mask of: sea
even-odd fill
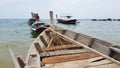
[[[12,59],[7,48],[8,45],[13,51],[16,57],[19,56],[23,58],[24,60],[26,56],[28,50],[35,38],[32,38],[30,27],[29,25],[28,27],[27,20],[29,19],[0,19],[0,68],[14,68],[14,63],[13,65]],[[88,19],[79,19],[76,21],[80,22],[75,25],[68,25],[56,23],[58,22],[56,20],[54,21],[56,26],[60,27],[73,31],[87,35],[94,37],[92,38],[97,38],[105,41],[110,42],[116,45],[120,45],[120,21],[92,21]],[[41,19],[41,22],[46,23],[50,23],[49,19]]]

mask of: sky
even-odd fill
[[[49,19],[49,11],[53,11],[54,13],[54,18],[57,13],[58,17],[65,15],[71,15],[75,18],[79,19],[83,19],[100,18],[120,18],[120,0],[0,0],[0,19],[24,19],[29,18],[31,17],[30,13],[33,12],[38,13],[41,19]]]

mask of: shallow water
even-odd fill
[[[30,30],[28,25],[26,23],[27,20],[23,20],[19,19],[15,20],[17,19],[13,20],[15,19],[9,20],[10,19],[6,20],[8,19],[3,19],[1,20],[0,21],[0,25],[1,23],[0,28],[0,68],[13,68],[13,65],[12,60],[9,53],[6,45],[9,45],[13,50],[16,56],[17,55],[22,55],[20,56],[25,57],[25,55],[29,47],[33,40],[33,38],[31,38]]]
[[[24,58],[26,57],[26,55],[27,51],[31,44],[34,39],[35,38],[31,38],[30,29],[30,27],[26,24],[27,20],[23,19],[0,19],[0,68],[13,68],[14,66],[12,62],[12,60],[9,53],[7,49],[7,46],[5,45],[9,45],[12,49],[15,54],[15,56],[20,56]],[[93,37],[96,37],[103,40],[111,42],[115,44],[119,44],[120,46],[120,28],[119,30],[120,26],[120,22],[118,21],[110,22],[96,21],[80,20],[79,21],[81,22],[76,24],[78,25],[71,25],[57,24],[59,23],[55,24],[60,27],[64,27],[63,28],[71,30],[79,33],[79,32],[84,34],[89,35]],[[43,19],[42,22],[46,22],[49,23],[49,20],[45,19]]]

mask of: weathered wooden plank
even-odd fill
[[[72,44],[68,45],[63,45],[50,47],[44,48],[45,51],[58,50],[71,48],[82,48],[82,46],[79,46],[74,44],[70,45]]]
[[[76,61],[64,62],[60,63],[50,64],[45,64],[45,67],[42,68],[86,68],[87,64],[89,64],[89,62],[85,60],[78,60]]]
[[[66,30],[64,29],[55,29],[55,31],[60,32],[58,33],[64,34]]]
[[[89,36],[82,34],[79,33],[79,35],[77,39],[75,40],[77,41],[87,46],[88,46],[90,41],[92,38]]]
[[[86,67],[89,68],[120,68],[120,65],[114,64],[116,63],[112,63],[110,64],[101,65],[90,67]]]
[[[43,52],[43,50],[40,46],[39,43],[34,43],[34,45],[36,49],[38,52],[39,53]]]
[[[77,49],[73,50],[64,50],[56,51],[44,52],[40,53],[40,56],[43,57],[55,56],[60,55],[64,55],[77,54],[88,52],[88,50],[82,49]]]
[[[64,35],[71,38],[72,39],[74,39],[76,34],[75,32],[67,30]]]
[[[40,38],[42,42],[43,42],[46,47],[47,47],[48,43],[47,42],[41,34]]]
[[[91,47],[96,50],[106,55],[109,55],[110,54],[110,50],[109,46],[111,46],[111,44],[101,40],[97,39],[95,39],[93,45]]]
[[[51,37],[50,32],[52,31],[48,30],[44,32],[46,33],[46,34],[50,39]]]
[[[45,67],[43,68],[87,68],[87,64],[88,65],[92,62],[98,60],[103,59],[103,57],[94,57],[96,58],[92,58],[83,60],[79,60],[66,62],[59,63],[51,64],[45,64]]]
[[[47,47],[51,47],[50,46],[53,40],[53,38],[51,38],[51,40],[49,42]]]
[[[65,45],[72,44],[74,43],[72,43],[69,41],[68,40],[68,39],[60,38],[61,42],[65,44]]]
[[[25,64],[26,65],[24,61],[19,57],[17,57],[17,60],[20,66],[20,68],[25,68]]]
[[[41,68],[40,65],[40,57],[39,52],[38,54],[36,47],[35,49],[34,42],[28,52],[28,55],[26,59],[26,63],[25,68]]]
[[[93,62],[100,60],[105,58],[101,56],[99,57],[97,57],[89,59],[86,61]]]
[[[95,42],[96,42],[103,45],[108,46],[112,46],[112,43],[106,42],[106,41],[95,38]]]
[[[36,63],[37,54],[32,54],[29,56],[28,65],[32,65],[36,64],[35,61]]]
[[[56,56],[55,57],[43,58],[42,61],[43,64],[50,64],[64,62],[69,61],[80,60],[89,59],[95,57],[96,57],[100,56],[92,52],[88,52],[86,53],[78,54],[70,55]]]
[[[51,38],[50,39],[49,35],[45,34],[47,33],[45,32],[44,31],[43,36],[47,43],[49,42]]]
[[[95,38],[92,38],[89,43],[88,46],[88,47],[92,47],[92,46],[94,42]]]
[[[94,57],[96,58],[92,58],[85,60],[87,59],[83,60],[79,60],[66,62],[59,63],[53,64],[45,64],[45,67],[43,68],[87,68],[87,65],[91,63],[93,61],[94,61],[104,58],[102,57]]]
[[[105,60],[96,61],[98,62],[93,62],[86,66],[90,67],[93,66],[104,65],[108,64],[113,63],[112,61],[104,59]]]
[[[78,40],[77,39],[79,35],[79,33],[76,33],[75,38],[74,36],[74,40]]]
[[[24,67],[28,67],[29,68],[29,67],[34,68],[40,68],[40,56],[37,54],[30,54],[28,62],[28,64]]]

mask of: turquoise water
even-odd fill
[[[31,38],[30,29],[30,27],[26,24],[27,20],[25,19],[0,19],[0,68],[13,68],[14,66],[12,62],[12,60],[9,53],[7,49],[7,46],[5,45],[9,45],[12,49],[15,54],[15,56],[19,56],[23,57],[23,60],[26,56],[27,51],[31,44],[34,39],[35,38]],[[57,26],[65,28],[73,31],[82,33],[88,35],[93,36],[91,37],[96,37],[103,40],[111,42],[115,44],[119,44],[120,46],[120,28],[119,30],[120,26],[120,22],[118,21],[107,22],[99,21],[80,20],[79,21],[81,22],[76,24],[78,25],[68,25],[58,24],[58,23],[56,24]],[[44,19],[40,21],[45,22],[49,23],[49,20],[45,19]]]

